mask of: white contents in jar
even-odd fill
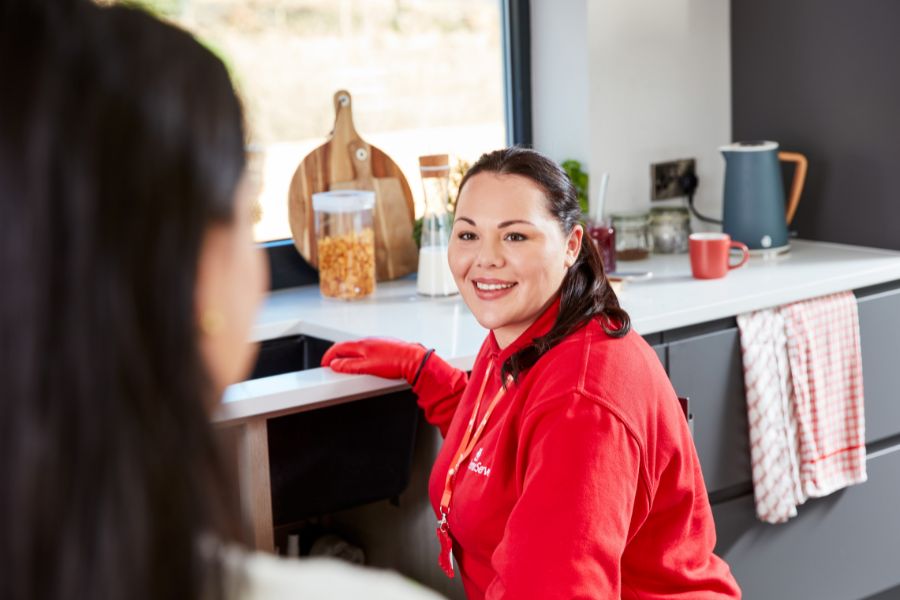
[[[418,270],[417,289],[418,293],[429,296],[446,296],[459,293],[448,264],[448,251],[446,247],[432,246],[427,246],[420,249]]]

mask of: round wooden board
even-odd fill
[[[298,166],[293,176],[289,190],[289,220],[295,246],[304,259],[317,269],[314,217],[312,207],[312,194],[330,190],[336,185],[338,189],[375,189],[374,179],[393,178],[398,179],[411,224],[414,220],[414,204],[411,190],[403,173],[393,160],[381,150],[365,142],[353,128],[350,95],[346,91],[338,91],[334,97],[336,116],[334,128],[328,140],[305,157]],[[367,151],[370,173],[360,172],[358,160]]]

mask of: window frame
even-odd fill
[[[532,117],[530,19],[530,0],[500,0],[504,70],[504,94],[507,141],[509,145],[531,146],[533,142]],[[269,265],[271,290],[275,290],[318,283],[318,273],[298,253],[291,238],[260,243],[266,253]]]

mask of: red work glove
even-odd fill
[[[427,357],[431,352],[421,345],[382,338],[366,338],[360,340],[336,343],[324,355],[320,365],[330,367],[336,372],[359,374],[369,374],[389,379],[405,379],[413,386]]]

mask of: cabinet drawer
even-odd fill
[[[744,593],[745,600],[768,600],[776,598],[815,598],[819,600],[844,600],[862,598],[900,584],[900,520],[896,513],[900,502],[900,445],[869,455],[867,465],[869,481],[820,499],[810,500],[799,508],[799,516],[782,525],[763,524],[756,519],[752,495],[715,505],[713,509],[718,537],[716,552],[728,562]]]
[[[858,299],[866,417],[866,442],[872,442],[900,434],[900,392],[898,362],[900,355],[900,289],[862,297]]]
[[[739,336],[736,327],[668,343],[667,362],[669,376],[678,395],[689,397],[694,418],[694,439],[708,491],[712,492],[751,481],[748,429]]]

